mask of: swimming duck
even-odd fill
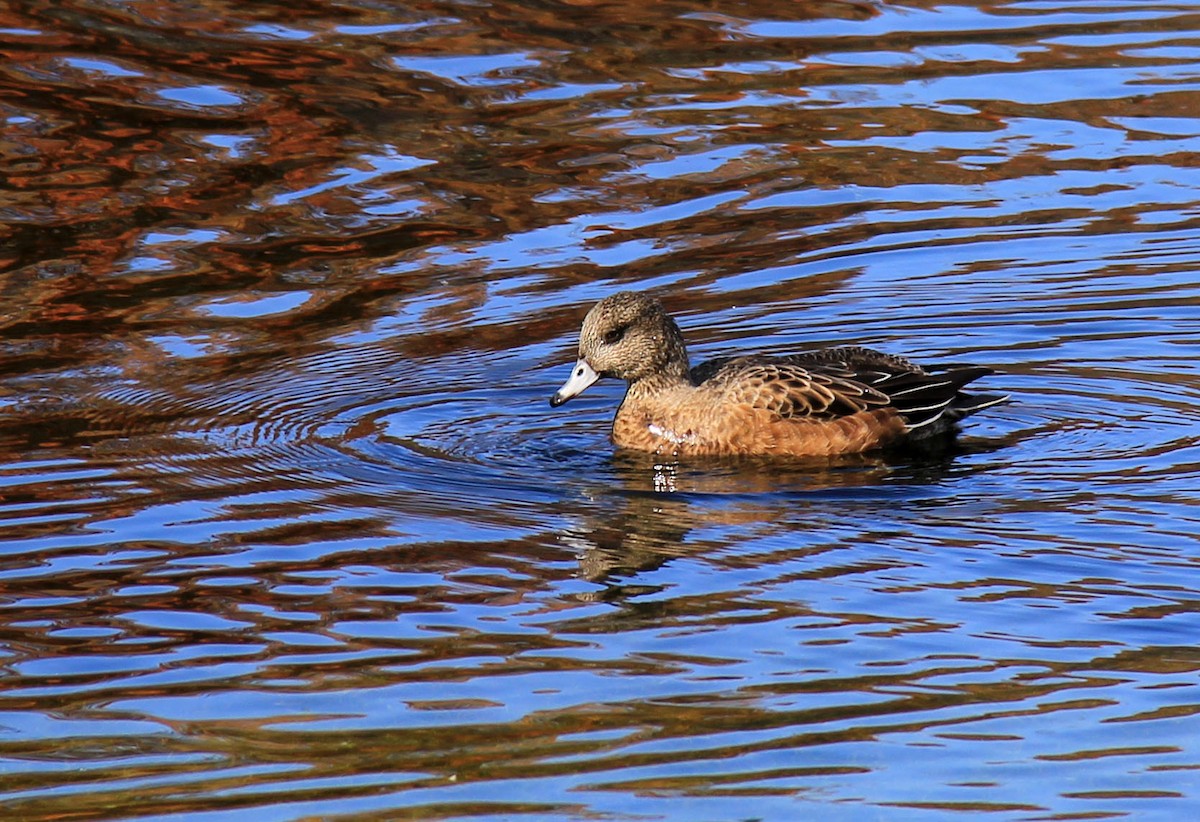
[[[964,393],[963,386],[992,372],[988,367],[963,365],[932,373],[902,357],[855,346],[837,347],[791,356],[770,357],[761,355],[721,357],[690,368],[681,330],[657,300],[645,294],[626,291],[607,296],[587,313],[580,332],[579,356],[570,377],[549,401],[557,408],[603,377],[623,378],[629,385],[613,422],[612,439],[618,447],[668,455],[770,455],[805,457],[856,453],[946,434],[965,416],[1006,400],[1008,396]]]

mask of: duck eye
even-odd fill
[[[626,325],[609,331],[604,335],[603,340],[606,345],[614,345],[620,342],[624,337],[628,329]]]

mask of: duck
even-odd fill
[[[884,449],[952,434],[964,417],[1008,400],[1008,395],[969,393],[962,388],[995,371],[982,365],[958,365],[931,372],[904,357],[854,345],[834,347],[786,356],[744,355],[722,356],[691,367],[681,329],[656,298],[642,292],[622,291],[605,297],[588,311],[581,328],[577,360],[568,379],[549,401],[556,409],[604,377],[625,380],[627,390],[612,422],[611,437],[616,447],[666,456],[735,456],[828,457]]]

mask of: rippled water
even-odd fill
[[[1133,0],[994,2],[486,2],[25,0],[0,7],[2,415],[0,419],[0,799],[9,818],[932,819],[1189,818],[1200,812],[1200,365],[1200,3]],[[588,305],[621,287],[653,290],[679,318],[696,359],[733,349],[779,351],[862,343],[934,363],[965,360],[996,368],[986,387],[1015,399],[972,418],[955,448],[809,464],[709,460],[667,465],[612,451],[606,432],[622,388],[603,384],[561,410],[545,404],[570,369],[578,324]]]

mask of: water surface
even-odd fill
[[[3,346],[0,404],[0,801],[19,819],[959,819],[1187,818],[1200,812],[1200,584],[1200,171],[1200,2],[509,2],[24,2],[0,9],[0,318]],[[972,418],[954,447],[812,464],[745,461],[658,462],[612,451],[606,431],[622,387],[605,383],[553,412],[545,401],[569,373],[579,321],[593,302],[623,287],[655,292],[682,323],[696,359],[735,349],[786,352],[833,344],[865,344],[928,362],[976,362],[998,370],[986,385],[1015,399]]]

